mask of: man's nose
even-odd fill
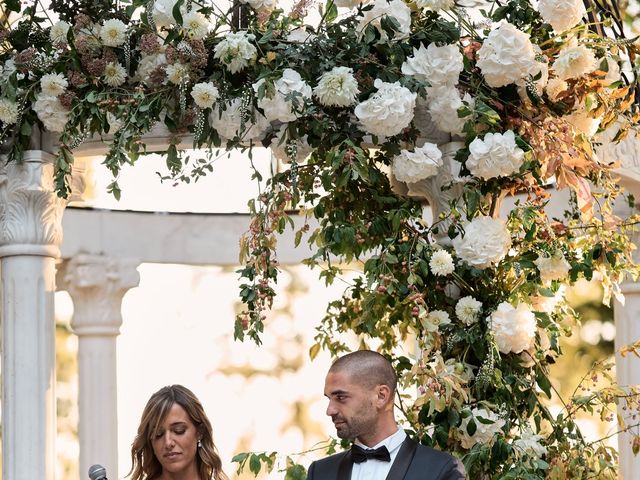
[[[333,402],[329,402],[328,406],[327,407],[326,414],[331,417],[337,414],[337,410],[333,404]]]

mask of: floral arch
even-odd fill
[[[60,140],[55,163],[55,188],[62,198],[69,194],[74,151],[85,139],[100,137],[111,146],[104,161],[115,177],[109,189],[118,197],[117,173],[145,151],[144,136],[160,123],[169,131],[166,159],[173,180],[194,181],[211,169],[209,160],[191,161],[179,148],[185,137],[214,156],[231,148],[270,147],[283,166],[252,205],[252,223],[242,243],[241,297],[247,308],[236,318],[235,336],[260,341],[278,272],[276,238],[291,222],[291,209],[318,220],[319,227],[297,226],[297,241],[307,240],[315,249],[307,264],[322,267],[321,275],[330,283],[340,271],[340,262],[364,261],[362,277],[328,308],[310,356],[323,347],[337,354],[347,348],[334,335],[350,330],[391,357],[406,388],[418,390],[417,399],[398,398],[410,428],[422,442],[461,456],[471,478],[615,478],[615,452],[601,444],[585,442],[573,419],[578,409],[610,414],[620,402],[637,409],[637,388],[612,386],[572,398],[561,415],[552,415],[543,400],[553,394],[546,367],[561,353],[557,340],[571,333],[574,316],[563,297],[564,286],[598,274],[610,302],[624,276],[639,273],[631,257],[635,215],[623,219],[614,209],[628,201],[617,182],[615,158],[609,162],[601,143],[633,141],[638,126],[636,42],[625,37],[626,3],[571,0],[521,0],[476,2],[475,8],[451,0],[331,1],[318,7],[320,21],[310,26],[305,17],[315,4],[302,0],[285,12],[270,0],[249,0],[224,11],[214,3],[185,0],[51,1],[59,20],[49,23],[38,1],[24,8],[17,0],[4,1],[0,43],[0,141],[9,161],[21,162],[36,130],[52,131]],[[570,193],[565,213],[551,217],[545,207],[556,189]],[[405,353],[399,346],[409,338],[416,338],[419,352]],[[434,211],[432,223],[422,218],[425,200]],[[301,478],[301,468],[291,464],[288,478]]]

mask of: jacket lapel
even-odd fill
[[[417,443],[408,436],[407,436],[403,442],[390,470],[385,480],[400,480],[404,478],[407,471],[408,470],[414,455],[417,448]],[[338,480],[342,480],[342,476],[338,475]]]
[[[350,480],[353,463],[351,457],[351,451],[349,450],[340,460],[338,467],[338,472],[336,480]]]

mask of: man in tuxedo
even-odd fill
[[[394,413],[394,398],[397,386],[397,377],[389,361],[377,352],[362,350],[345,355],[333,363],[326,377],[324,393],[329,402],[326,413],[331,417],[340,438],[355,439],[351,449],[314,462],[310,465],[307,480],[465,480],[465,472],[461,462],[450,455],[416,443],[396,423]]]

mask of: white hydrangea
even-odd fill
[[[294,121],[300,114],[299,112],[303,109],[305,100],[311,99],[312,89],[302,78],[298,72],[287,67],[283,72],[281,78],[274,82],[275,91],[270,98],[266,92],[263,98],[258,99],[257,105],[262,109],[267,120],[271,122],[275,121],[286,122]],[[261,78],[253,87],[257,94],[265,80]],[[291,98],[295,93],[295,103]]]
[[[524,151],[517,146],[515,139],[515,134],[511,129],[503,134],[499,133],[489,133],[485,135],[483,139],[477,138],[473,140],[469,146],[469,156],[466,162],[466,166],[472,175],[487,180],[493,178],[511,175],[518,172],[524,161]]]
[[[413,57],[408,57],[402,65],[401,70],[403,74],[413,76],[419,80],[427,83],[434,87],[445,86],[453,87],[458,83],[459,77],[464,68],[463,57],[457,45],[446,45],[440,47],[431,42],[426,49],[422,43],[419,49],[414,48],[413,53]]]
[[[0,64],[0,81],[6,81],[16,70],[15,64],[14,60],[10,58],[3,63],[4,64]]]
[[[33,108],[46,130],[52,132],[62,132],[68,120],[69,111],[62,105],[57,96],[40,93],[36,98]]]
[[[479,314],[482,308],[482,303],[471,296],[466,296],[458,300],[455,307],[455,313],[459,320],[463,322],[464,324],[469,326],[477,322]]]
[[[154,3],[153,8],[151,13],[154,21],[158,27],[168,27],[176,24],[176,21],[173,15],[173,10],[178,0],[156,0]],[[180,8],[181,14],[183,15],[187,13],[186,2],[183,2]]]
[[[399,25],[399,30],[395,32],[394,39],[403,39],[409,37],[411,30],[411,10],[403,0],[375,0],[371,9],[364,12],[362,17],[356,29],[359,35],[362,36],[367,26],[372,25],[379,31],[382,39],[388,40],[387,34],[382,27],[381,20],[386,16],[392,17],[396,19]]]
[[[13,124],[17,122],[18,116],[19,111],[17,103],[9,99],[5,98],[0,98],[0,122],[8,125]]]
[[[507,22],[502,22],[499,27],[491,31],[478,51],[478,59],[477,63],[488,85],[492,87],[502,87],[529,77],[539,71],[539,67],[534,48],[529,35],[519,30],[513,25]]]
[[[105,21],[104,21],[100,29],[100,38],[103,44],[108,47],[118,47],[124,44],[127,38],[126,32],[128,27],[121,20],[115,19],[110,19]]]
[[[577,45],[572,41],[568,46],[560,50],[559,55],[551,67],[555,72],[557,77],[563,80],[576,79],[592,72],[597,68],[598,64],[594,52],[584,45]]]
[[[175,63],[173,64],[167,65],[166,69],[167,81],[173,84],[178,85],[185,82],[189,79],[189,69],[187,65],[180,63]]]
[[[211,82],[202,82],[194,85],[191,92],[191,96],[198,107],[202,109],[211,108],[218,98],[219,96],[219,91],[215,85]]]
[[[547,452],[547,448],[539,442],[544,438],[542,435],[536,434],[530,431],[526,431],[521,434],[520,438],[516,439],[513,443],[514,448],[517,453],[529,455],[530,457],[537,458],[542,458]]]
[[[416,6],[421,9],[424,9],[434,11],[447,11],[452,9],[455,5],[455,0],[415,0]]]
[[[318,99],[319,103],[325,106],[333,106],[344,107],[353,105],[356,101],[359,90],[357,81],[354,76],[352,68],[341,66],[332,68],[334,69],[321,75],[316,86],[313,90],[313,95]]]
[[[392,160],[391,171],[396,179],[403,182],[414,183],[427,178],[437,175],[439,168],[443,166],[442,153],[436,144],[427,142],[421,147],[416,147],[414,151],[403,150]]]
[[[236,98],[225,105],[225,110],[219,112],[218,108],[214,108],[209,116],[210,125],[214,128],[223,139],[230,140],[239,135],[244,143],[261,140],[269,126],[269,123],[261,113],[255,110],[253,112],[253,122],[251,117],[247,118],[243,123],[242,102],[240,98]]]
[[[160,52],[160,53],[142,56],[138,64],[135,76],[133,80],[137,82],[141,82],[149,86],[150,77],[151,73],[157,68],[161,66],[167,65],[167,59],[164,52]]]
[[[515,307],[507,302],[502,302],[491,315],[488,320],[492,332],[499,351],[505,354],[512,353],[519,353],[531,347],[534,341],[537,327],[535,315],[526,303],[520,303]]]
[[[242,70],[255,60],[257,53],[256,47],[251,43],[255,38],[254,34],[249,34],[245,31],[227,33],[220,43],[217,44],[214,49],[214,57],[220,60],[228,69],[232,73],[236,73]]]
[[[396,135],[409,125],[413,119],[416,100],[417,95],[397,82],[389,83],[376,78],[374,86],[379,90],[365,101],[356,106],[354,112],[361,123],[364,131],[377,136],[384,137]]]
[[[506,423],[500,416],[483,406],[471,409],[471,414],[463,419],[459,428],[460,440],[462,446],[467,449],[471,449],[476,444],[491,445],[495,434],[500,432]],[[471,420],[475,423],[476,429],[473,435],[469,435],[467,428]],[[480,418],[491,423],[484,423],[479,420]]]
[[[110,62],[106,64],[102,77],[104,82],[104,83],[112,87],[116,87],[121,85],[125,82],[127,77],[125,68],[117,62]]]
[[[296,163],[304,163],[309,156],[313,152],[313,148],[307,143],[307,134],[300,138],[293,140],[288,139],[287,125],[282,125],[272,140],[269,146],[274,157],[283,163],[287,164],[291,162],[291,156],[294,152]]]
[[[431,271],[437,276],[445,276],[450,274],[455,271],[455,265],[452,257],[450,253],[443,249],[439,249],[433,253],[429,262],[429,266]]]
[[[49,36],[51,41],[54,45],[65,44],[67,43],[67,34],[70,27],[70,24],[62,20],[57,22],[51,27]]]
[[[505,257],[511,245],[511,237],[505,223],[502,219],[483,216],[478,216],[466,225],[464,236],[459,236],[452,240],[453,245],[457,256],[463,261],[474,267],[483,269],[497,263]]]
[[[580,106],[571,113],[562,117],[566,122],[570,124],[577,133],[582,133],[588,137],[592,137],[597,133],[601,119],[598,117],[594,117],[591,113],[586,111],[584,107]]]
[[[538,9],[544,21],[552,26],[557,33],[561,33],[577,25],[585,15],[586,11],[583,0],[539,0]]]
[[[571,266],[565,258],[562,252],[558,250],[551,256],[540,255],[534,262],[539,271],[542,282],[546,284],[554,280],[560,280],[566,278],[571,268]]]
[[[552,77],[548,82],[545,88],[547,95],[552,102],[558,101],[560,94],[568,90],[568,85],[566,81],[557,77]]]
[[[305,27],[299,27],[290,31],[287,35],[286,40],[289,42],[301,44],[309,41],[315,38],[316,35],[308,32]]]
[[[42,90],[43,95],[51,96],[56,97],[63,93],[66,89],[68,85],[68,82],[63,74],[59,73],[55,74],[47,74],[43,75],[40,81],[40,85]]]
[[[202,13],[192,10],[185,14],[183,17],[182,29],[187,36],[192,39],[203,39],[207,36],[209,29],[209,21]]]
[[[462,99],[459,91],[456,87],[444,86],[443,87],[429,88],[427,92],[427,107],[432,120],[440,131],[460,136],[463,135],[464,126],[469,117],[459,117],[458,110],[466,105],[472,110],[475,103],[473,99],[467,92]]]

